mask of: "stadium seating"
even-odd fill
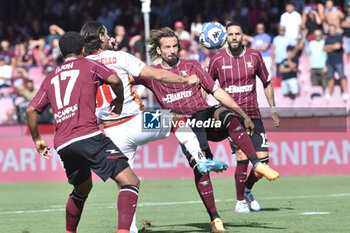
[[[31,79],[33,80],[34,88],[38,89],[40,86],[44,78],[44,75],[42,71],[42,67],[31,67],[28,72],[29,79]]]
[[[0,115],[0,123],[3,123],[7,121],[7,114],[8,110],[13,109],[15,107],[13,101],[10,97],[4,97],[0,98],[0,110],[1,108]]]

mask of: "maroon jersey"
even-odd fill
[[[260,112],[258,107],[256,89],[256,75],[260,78],[263,84],[268,83],[268,73],[265,64],[259,51],[249,48],[245,48],[244,52],[239,56],[233,56],[229,54],[228,49],[222,50],[211,58],[208,69],[208,72],[213,79],[219,81],[220,87],[230,94],[237,103],[247,114],[251,118],[261,118]]]
[[[197,61],[193,60],[187,60],[181,59],[175,66],[171,67],[165,67],[160,64],[155,67],[158,68],[165,69],[176,74],[183,76],[197,75],[201,82],[201,86],[197,85],[193,87],[188,85],[180,84],[167,84],[158,82],[154,80],[144,79],[135,76],[135,80],[138,84],[142,84],[152,90],[156,97],[162,108],[170,109],[180,114],[192,115],[197,112],[201,110],[206,109],[210,107],[202,96],[201,89],[202,86],[206,92],[212,94],[217,88],[217,86],[209,75],[204,71],[202,67]]]
[[[90,137],[100,133],[97,124],[97,120],[95,115],[96,95],[98,86],[106,82],[105,81],[113,72],[102,64],[95,61],[83,58],[67,58],[65,63],[53,70],[44,80],[37,94],[30,103],[40,114],[49,103],[53,111],[55,128],[54,147],[58,150],[76,141]]]

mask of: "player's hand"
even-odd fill
[[[114,37],[111,37],[109,41],[111,46],[112,50],[115,50],[115,52],[118,48],[118,44]]]
[[[245,118],[244,121],[244,125],[246,130],[248,134],[248,135],[253,136],[254,132],[254,128],[255,128],[254,124],[250,118],[248,117],[249,118]]]
[[[278,114],[276,112],[272,112],[274,113],[271,113],[271,116],[274,122],[275,126],[275,127],[279,127],[280,123],[280,120]]]
[[[122,110],[123,104],[123,102],[117,100],[117,98],[115,98],[110,104],[109,108],[110,114],[111,116],[115,117],[119,116]]]
[[[200,84],[200,79],[195,75],[190,75],[192,76],[188,76],[187,84],[191,86],[195,86],[199,84]]]
[[[43,158],[48,160],[50,156],[51,158],[52,156],[52,155],[49,151],[50,149],[48,145],[45,140],[40,137],[40,138],[34,141],[35,143],[36,148],[41,157],[43,157]]]

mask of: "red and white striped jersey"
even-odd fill
[[[128,53],[121,51],[113,51],[107,50],[100,53],[88,55],[86,58],[96,60],[102,63],[115,72],[123,82],[124,92],[124,99],[123,108],[121,113],[118,117],[114,117],[110,116],[108,109],[111,101],[116,97],[114,93],[109,85],[103,85],[99,87],[96,97],[96,115],[99,119],[104,120],[110,120],[122,118],[136,114],[145,109],[143,104],[137,93],[131,86],[129,83],[129,75],[135,76],[139,76],[141,72],[145,65],[146,64],[134,56]]]
[[[258,106],[256,88],[256,76],[259,77],[263,84],[267,83],[269,80],[268,72],[260,52],[254,49],[246,48],[240,56],[233,56],[229,53],[228,49],[229,48],[222,50],[211,58],[208,69],[208,72],[214,80],[218,80],[221,88],[228,92],[241,108],[247,113],[250,118],[261,118],[260,112]]]

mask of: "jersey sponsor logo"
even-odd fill
[[[143,128],[146,129],[159,129],[161,126],[161,114],[159,110],[155,111],[147,111],[143,112]]]
[[[252,62],[246,62],[248,68],[253,68],[253,66]]]
[[[76,103],[75,105],[64,108],[62,111],[58,111],[58,112],[54,114],[54,118],[56,122],[57,123],[61,123],[61,122],[74,116],[75,116],[75,112],[78,110],[78,106]]]
[[[180,71],[182,76],[188,76],[188,75],[187,71]]]
[[[225,69],[232,69],[232,66],[222,66],[223,71]]]
[[[171,94],[167,94],[166,97],[162,99],[164,102],[169,103],[185,98],[192,96],[192,91],[182,91],[182,92]]]
[[[115,57],[103,57],[105,58],[100,58],[96,60],[104,64],[105,65],[109,65],[116,64],[117,62],[117,58]]]
[[[232,94],[233,93],[237,93],[248,92],[252,91],[253,87],[252,83],[251,85],[238,86],[232,85],[226,88],[225,87],[225,91]]]

